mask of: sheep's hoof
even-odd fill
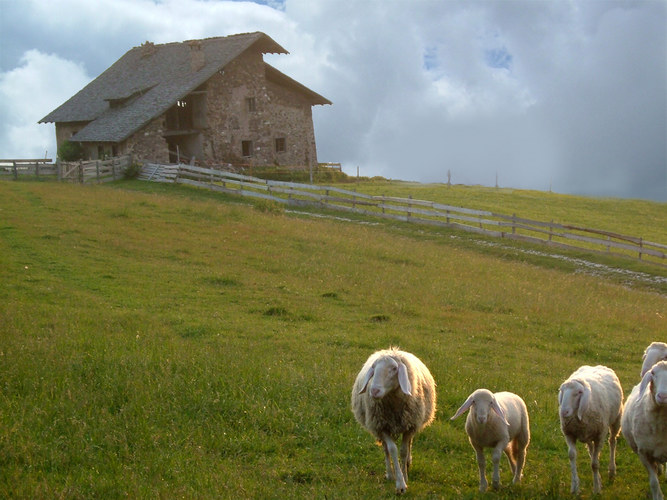
[[[405,493],[407,490],[407,486],[405,483],[401,485],[397,484],[396,487],[396,494],[399,495]]]
[[[495,481],[492,484],[492,488],[495,490],[499,490],[500,488],[500,483]]]

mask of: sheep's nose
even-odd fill
[[[374,398],[378,398],[380,394],[380,389],[378,388],[372,388],[371,391],[371,396]]]
[[[570,417],[572,413],[570,409],[562,409],[561,412],[561,416],[565,418],[566,418]]]
[[[660,405],[667,405],[667,392],[663,391],[656,393],[656,403]]]

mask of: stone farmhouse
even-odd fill
[[[263,32],[251,33],[156,45],[148,42],[130,50],[99,76],[66,102],[43,118],[40,123],[55,122],[58,147],[67,140],[82,144],[87,160],[132,153],[134,161],[163,163],[190,162],[213,166],[225,163],[255,165],[309,166],[318,163],[312,117],[312,105],[332,104],[330,101],[287,76],[263,61],[263,53],[289,53]]]

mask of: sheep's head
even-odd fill
[[[400,387],[401,391],[407,395],[411,395],[412,387],[408,375],[407,369],[404,363],[390,356],[383,356],[376,360],[364,376],[359,394],[364,393],[370,385],[369,394],[376,399],[381,399],[388,394]]]
[[[449,420],[453,420],[472,407],[471,413],[478,424],[483,425],[487,422],[490,412],[493,411],[508,425],[505,413],[498,403],[493,393],[486,389],[479,389],[474,391],[457,411]]]
[[[647,388],[650,388],[651,395],[656,405],[663,407],[667,407],[667,361],[660,361],[654,365],[650,370],[646,372],[641,382],[639,392],[639,398],[642,398]]]
[[[588,408],[590,402],[591,392],[590,386],[586,381],[578,379],[573,379],[565,382],[560,386],[559,393],[559,409],[561,418],[570,419],[575,413],[580,421]]]
[[[643,362],[641,372],[642,379],[646,372],[650,370],[652,366],[661,361],[667,361],[667,344],[662,342],[653,342],[647,347],[643,356]]]

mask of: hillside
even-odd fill
[[[477,498],[477,474],[474,456],[460,421],[447,420],[473,389],[511,390],[523,396],[529,408],[533,435],[522,486],[502,488],[498,498],[570,498],[567,448],[558,426],[556,391],[561,382],[580,364],[605,364],[617,371],[627,394],[637,381],[644,347],[667,332],[667,295],[656,288],[628,286],[618,279],[572,272],[572,267],[506,249],[489,247],[457,233],[430,231],[402,224],[352,223],[339,218],[287,212],[272,205],[176,186],[134,182],[89,186],[34,182],[0,182],[0,359],[0,496],[22,498],[161,497],[214,498],[394,498],[392,485],[384,481],[382,452],[352,418],[348,403],[354,378],[371,351],[395,344],[415,353],[429,366],[438,384],[439,409],[436,422],[416,438],[407,495],[411,498]],[[613,484],[603,478],[604,497],[629,498],[648,489],[647,473],[622,439],[617,452],[619,475]],[[581,498],[591,498],[590,466],[584,449],[580,448]],[[510,483],[506,461],[501,463],[501,482]],[[601,467],[606,469],[609,454],[604,447]]]

